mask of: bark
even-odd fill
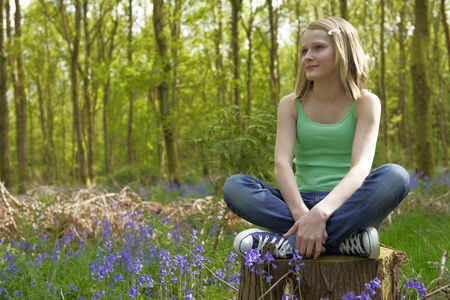
[[[157,90],[154,87],[150,86],[148,92],[148,100],[149,106],[151,106],[156,115],[157,123],[157,146],[158,166],[158,170],[159,174],[157,174],[161,177],[165,175],[164,168],[164,155],[163,138],[161,133],[163,133],[161,115],[159,111],[155,94],[157,94]],[[147,125],[150,127],[150,124]]]
[[[301,44],[300,46],[302,32],[302,28],[300,20],[301,14],[300,3],[301,5],[300,1],[296,1],[295,4],[295,21],[297,25],[296,27],[295,34],[295,45],[296,49],[295,54],[295,60],[294,58],[295,64],[295,68],[293,68],[293,78],[298,78],[298,73],[300,69],[300,50]]]
[[[439,98],[439,103],[441,118],[441,129],[442,145],[444,156],[444,166],[448,168],[449,154],[448,156],[447,132],[447,127],[446,122],[445,110],[443,102],[442,97]],[[441,0],[441,16],[442,16],[441,20],[443,25],[445,36],[448,57],[447,61],[449,65],[449,72],[450,70],[450,33],[445,7],[446,7],[445,0]]]
[[[44,26],[45,34],[45,45],[46,67],[44,67],[46,71],[46,80],[44,94],[47,101],[44,101],[46,109],[46,126],[45,128],[47,131],[46,135],[48,144],[47,145],[49,160],[50,158],[48,169],[48,176],[49,180],[59,180],[58,165],[55,153],[54,134],[53,92],[52,93],[53,84],[55,81],[55,74],[54,67],[52,61],[52,57],[50,51],[50,46],[48,34],[48,27],[46,22]]]
[[[434,177],[436,173],[435,169],[434,150],[431,109],[431,87],[428,74],[428,66],[430,65],[428,57],[429,33],[429,7],[428,0],[416,0],[414,5],[415,25],[411,47],[411,71],[413,86],[414,112],[415,122],[415,136],[416,159],[417,169],[430,177]]]
[[[398,132],[399,136],[399,141],[403,149],[409,149],[411,145],[408,137],[407,126],[407,118],[408,110],[406,94],[406,61],[407,63],[406,54],[406,28],[404,23],[405,21],[406,11],[405,13],[406,6],[404,2],[401,9],[399,13],[398,33],[399,43],[399,57],[400,61],[399,76],[398,104],[401,120],[399,123],[399,128]]]
[[[222,12],[222,0],[217,0],[217,6],[218,14],[216,15],[215,11],[215,7],[211,8],[214,15],[214,19],[217,24],[217,28],[215,28],[214,33],[214,40],[216,57],[215,62],[216,67],[217,71],[217,77],[219,86],[217,90],[217,99],[218,103],[225,103],[226,90],[227,82],[225,74],[224,76],[223,56],[221,48],[222,46],[223,35]]]
[[[384,146],[385,160],[390,162],[390,151],[389,128],[389,117],[388,102],[388,98],[385,80],[386,74],[386,69],[385,46],[385,30],[384,26],[385,20],[385,1],[381,0],[380,3],[381,8],[380,29],[380,63],[381,67],[380,78],[380,96],[382,103],[383,127],[382,125],[383,130]]]
[[[71,87],[73,110],[73,119],[78,156],[78,161],[80,169],[80,179],[83,184],[90,185],[89,179],[87,175],[87,159],[84,138],[81,121],[81,115],[79,105],[78,76],[78,62],[81,27],[81,9],[80,0],[75,0],[75,33],[73,38],[67,21],[64,0],[60,0],[61,13],[63,21],[62,23],[66,41],[67,41],[70,54],[70,65]]]
[[[348,20],[349,20],[347,5],[347,0],[340,0],[340,8],[341,18]]]
[[[239,32],[238,28],[239,16],[241,11],[242,5],[242,0],[230,0],[232,8],[232,15],[231,26],[232,30],[231,43],[233,62],[233,85],[234,105],[240,106],[240,74],[239,70],[240,66],[239,59]]]
[[[103,117],[102,119],[103,123],[104,145],[104,150],[105,170],[108,175],[111,171],[111,166],[110,159],[111,155],[109,147],[110,140],[109,142],[108,121],[108,109],[110,94],[111,76],[111,72],[108,71],[107,79],[105,85],[104,89],[103,102]],[[115,46],[114,42],[119,22],[118,15],[118,5],[116,5],[116,17],[113,21],[113,27],[110,34],[108,41],[109,43],[107,51],[107,57],[103,57],[103,62],[110,66],[112,59],[113,53]],[[104,54],[106,50],[102,49],[102,54]],[[99,33],[102,35],[102,32]],[[103,41],[103,39],[100,40]],[[104,48],[104,46],[101,47]]]
[[[251,116],[252,104],[252,80],[253,73],[252,75],[253,63],[253,40],[252,36],[254,25],[254,21],[256,16],[258,12],[258,8],[254,11],[252,8],[253,1],[250,1],[250,10],[251,10],[249,18],[246,26],[243,20],[243,26],[247,36],[248,42],[247,70],[247,77],[246,81],[247,93],[247,110],[246,114]],[[262,8],[262,6],[259,7]]]
[[[83,82],[83,86],[84,98],[86,107],[88,124],[87,129],[88,144],[87,151],[87,157],[88,175],[91,183],[95,182],[95,111],[95,107],[91,91],[91,82],[93,81],[93,77],[90,60],[91,54],[91,31],[89,30],[88,17],[88,0],[84,0],[83,5],[83,18],[84,40],[84,48],[85,52],[84,59],[84,71],[82,72]]]
[[[134,162],[133,137],[133,126],[135,93],[132,84],[130,84],[129,89],[129,101],[128,124],[127,146],[128,152],[128,162],[131,166]],[[132,0],[129,0],[128,16],[129,18],[128,41],[127,58],[128,56],[128,65],[132,67],[133,61],[132,44],[132,40],[133,36],[132,33],[133,21],[132,4]]]
[[[273,104],[277,107],[279,96],[279,79],[277,75],[277,67],[278,47],[277,34],[278,30],[277,19],[277,9],[274,10],[272,3],[272,0],[267,0],[268,7],[269,11],[270,37],[270,75],[271,95],[271,99]]]
[[[371,259],[342,255],[325,255],[316,260],[304,260],[300,261],[304,266],[299,265],[299,271],[295,272],[295,261],[291,266],[288,259],[272,261],[276,268],[266,263],[260,266],[260,271],[265,270],[273,277],[269,284],[264,277],[261,282],[261,277],[245,265],[245,258],[243,258],[241,266],[241,274],[239,295],[238,299],[245,300],[259,299],[265,292],[270,291],[261,299],[282,299],[284,294],[292,294],[301,299],[341,299],[350,292],[359,295],[366,290],[365,284],[377,278],[381,281],[382,289],[374,289],[377,293],[370,298],[375,300],[394,299],[400,299],[400,267],[406,256],[400,251],[387,247],[382,247],[380,257],[376,259]],[[300,288],[296,279],[298,275],[300,279]],[[289,270],[294,271],[290,274]]]
[[[24,192],[25,188],[24,184],[28,181],[28,157],[27,134],[27,104],[25,92],[24,78],[23,59],[21,39],[21,8],[18,0],[15,0],[16,11],[15,12],[15,39],[14,37],[15,48],[16,74],[15,104],[16,112],[16,139],[17,147],[18,169],[18,178],[19,182],[18,187],[20,193]]]
[[[164,27],[165,21],[164,19],[163,0],[153,0],[153,21],[159,57],[158,63],[160,64],[162,73],[161,76],[161,81],[157,87],[160,106],[160,111],[166,149],[168,164],[168,174],[170,182],[181,184],[182,180],[177,146],[175,139],[175,129],[173,125],[172,114],[170,108],[169,85],[170,69],[167,38],[164,33]]]
[[[39,122],[43,138],[43,144],[42,148],[43,160],[44,163],[47,168],[46,175],[46,179],[49,183],[51,180],[51,162],[50,164],[51,158],[49,148],[48,138],[47,133],[47,126],[45,109],[44,96],[44,91],[42,85],[42,79],[39,73],[35,80],[38,93],[38,100]],[[31,135],[30,139],[33,136]]]
[[[12,187],[10,164],[9,147],[9,143],[8,139],[9,135],[9,116],[6,93],[7,91],[7,54],[4,39],[4,10],[4,0],[0,0],[0,181],[3,182],[6,187]]]

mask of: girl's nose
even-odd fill
[[[309,61],[313,59],[313,58],[312,54],[310,50],[307,50],[304,54],[303,59],[304,57],[304,59]]]

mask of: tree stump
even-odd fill
[[[322,298],[332,300],[341,299],[350,292],[360,296],[362,292],[367,292],[365,284],[377,278],[381,281],[381,289],[374,288],[375,294],[370,298],[384,300],[393,300],[400,299],[400,290],[399,281],[401,264],[406,258],[405,254],[395,249],[382,245],[379,258],[372,259],[343,255],[325,255],[315,260],[311,259],[297,261],[297,264],[305,264],[296,268],[294,263],[289,264],[290,259],[276,259],[270,263],[266,262],[255,265],[250,268],[245,265],[246,259],[242,258],[239,299],[244,300],[270,299],[279,300],[286,294],[294,295],[303,300],[318,300]],[[271,248],[265,248],[262,253],[271,252]],[[265,274],[261,275],[257,274],[258,270]],[[297,281],[300,277],[300,289]],[[268,276],[273,276],[269,283]],[[272,264],[276,265],[275,269]]]

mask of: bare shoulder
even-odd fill
[[[379,117],[381,113],[381,104],[380,100],[377,95],[374,94],[366,90],[364,90],[361,96],[357,101],[356,109],[355,114],[357,120],[359,116],[369,117],[370,116],[377,118],[379,118]]]
[[[298,100],[294,93],[293,93],[283,97],[280,101],[278,107],[278,112],[279,116],[281,114],[285,116],[288,114],[290,114],[296,118],[297,114],[297,102]]]

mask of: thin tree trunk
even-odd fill
[[[110,159],[111,155],[109,147],[109,143],[108,120],[108,109],[110,94],[111,77],[111,73],[109,70],[115,45],[114,44],[116,34],[119,22],[118,15],[118,4],[116,7],[116,17],[113,22],[113,28],[109,37],[109,47],[107,53],[107,58],[103,60],[106,61],[107,59],[108,69],[108,74],[104,89],[103,104],[103,122],[104,144],[104,150],[105,170],[108,175],[111,171],[111,164]],[[102,53],[106,53],[103,50]]]
[[[87,163],[86,150],[84,141],[79,104],[78,77],[77,71],[81,28],[81,9],[80,0],[75,0],[75,34],[73,40],[69,29],[65,10],[64,1],[60,0],[61,12],[63,20],[63,26],[70,53],[71,88],[72,92],[73,112],[74,129],[76,134],[76,140],[78,156],[78,160],[80,168],[80,178],[83,184],[91,185],[87,174]]]
[[[88,1],[84,0],[83,5],[83,23],[85,44],[84,47],[85,51],[84,60],[83,85],[84,96],[87,114],[88,124],[87,132],[88,142],[87,153],[88,175],[91,183],[95,182],[95,112],[94,105],[90,89],[91,86],[90,83],[93,79],[90,60],[91,53],[91,45],[90,32],[88,26]]]
[[[407,110],[406,87],[406,48],[405,44],[406,34],[406,29],[404,24],[405,18],[405,4],[403,3],[401,9],[399,13],[398,34],[399,42],[399,57],[400,61],[399,76],[399,84],[398,105],[400,113],[401,120],[399,124],[399,130],[398,130],[400,146],[404,149],[408,149],[408,141],[406,129],[407,127],[406,122]]]
[[[389,128],[389,117],[388,102],[388,98],[385,80],[386,74],[386,69],[385,46],[385,30],[384,26],[385,20],[385,1],[381,0],[380,3],[381,8],[380,29],[380,47],[379,51],[381,52],[380,57],[381,72],[380,73],[380,97],[382,102],[383,118],[383,131],[385,160],[390,162],[390,153]]]
[[[247,68],[247,77],[246,81],[247,91],[247,110],[246,114],[251,116],[252,104],[252,84],[253,78],[252,80],[253,73],[252,75],[253,61],[253,40],[252,36],[254,25],[254,20],[258,10],[252,10],[253,1],[251,0],[250,3],[250,8],[251,12],[246,26],[243,20],[243,24],[246,34],[247,34],[248,44]]]
[[[162,79],[158,86],[158,96],[160,103],[160,108],[161,120],[163,128],[165,144],[167,152],[169,182],[174,183],[181,184],[182,181],[180,165],[178,155],[178,151],[175,139],[175,130],[173,127],[169,102],[169,87],[170,69],[168,47],[166,37],[164,34],[164,22],[163,0],[153,0],[153,21],[161,67],[163,73],[161,77]]]
[[[341,18],[348,20],[349,19],[347,5],[347,0],[340,0],[340,8]]]
[[[17,66],[17,71],[15,96],[16,118],[16,134],[17,150],[18,166],[19,192],[21,193],[25,191],[25,185],[28,180],[28,158],[27,135],[27,104],[25,90],[22,47],[21,38],[21,8],[18,0],[15,0],[16,11],[15,12],[15,49],[16,53],[15,58]]]
[[[217,27],[214,31],[214,37],[216,57],[215,63],[216,63],[217,74],[218,82],[219,86],[217,90],[217,99],[218,103],[225,103],[226,90],[227,82],[226,77],[224,74],[223,60],[223,56],[221,48],[222,44],[222,37],[223,33],[222,26],[223,28],[222,21],[222,0],[218,0],[217,5],[218,15],[215,14],[215,7],[212,8],[217,26]]]
[[[41,81],[42,81],[40,74],[38,74],[36,78],[36,83],[38,94],[38,100],[39,122],[43,138],[43,144],[42,149],[43,157],[43,161],[47,169],[46,172],[46,181],[51,182],[51,174],[50,153],[48,148],[49,142],[48,144],[47,128],[45,110],[44,97],[44,93]]]
[[[10,166],[9,147],[9,143],[8,139],[9,135],[9,116],[6,93],[7,91],[7,54],[4,39],[4,4],[4,0],[0,0],[0,181],[2,181],[6,187],[11,187],[12,185]]]
[[[416,158],[417,168],[427,176],[434,177],[436,173],[435,169],[433,136],[432,127],[431,104],[431,87],[428,74],[429,60],[427,55],[429,51],[429,7],[428,0],[416,0],[414,7],[415,20],[413,38],[411,45],[411,69],[413,84],[414,112],[415,118],[415,138]]]
[[[157,148],[158,166],[158,170],[159,174],[157,174],[161,177],[165,175],[164,168],[164,155],[163,138],[161,133],[163,133],[162,123],[161,119],[161,115],[158,109],[157,101],[155,95],[153,94],[158,93],[156,92],[154,87],[150,86],[148,92],[148,101],[153,108],[154,111],[156,116],[157,122]]]
[[[128,157],[128,162],[131,166],[134,162],[133,137],[133,118],[135,94],[134,89],[131,82],[129,86],[129,103],[128,126],[128,137],[127,141]],[[133,36],[132,31],[133,24],[132,1],[133,0],[129,0],[129,7],[128,14],[129,20],[128,43],[128,47],[127,51],[128,63],[131,67],[133,62],[132,44],[132,40]]]
[[[277,34],[278,28],[277,23],[277,11],[273,9],[272,0],[267,0],[267,3],[269,11],[270,36],[270,76],[271,94],[271,98],[273,105],[277,106],[279,95],[279,79],[277,75],[277,65],[278,47]]]
[[[239,17],[242,5],[242,0],[230,0],[232,7],[232,20],[231,24],[232,30],[231,43],[233,62],[233,77],[234,105],[240,106],[240,74],[239,70],[240,66],[239,59],[239,34],[238,27]]]

